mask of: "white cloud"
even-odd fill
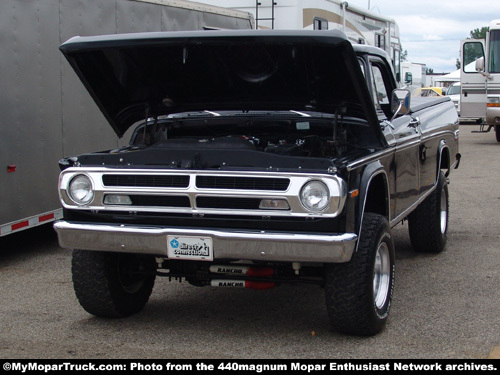
[[[423,35],[423,39],[427,41],[434,41],[443,40],[443,38],[441,36],[437,35]]]

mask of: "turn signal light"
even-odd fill
[[[110,194],[105,196],[104,200],[104,204],[109,205],[131,205],[132,203],[131,198],[127,195],[120,195]]]
[[[357,197],[359,194],[359,189],[354,189],[356,190],[353,190],[349,192],[349,196],[352,198]]]
[[[281,210],[288,210],[290,209],[289,205],[287,201],[283,199],[262,199],[259,206],[260,209]]]

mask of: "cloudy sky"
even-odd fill
[[[460,40],[467,38],[472,30],[485,26],[489,26],[490,21],[494,19],[500,19],[500,0],[470,0],[466,1],[460,0],[347,0],[349,4],[367,9],[369,3],[371,11],[394,19],[399,24],[401,41],[403,49],[408,51],[408,62],[425,63],[428,68],[432,68],[435,73],[456,71],[456,59],[459,58]]]

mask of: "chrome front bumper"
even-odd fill
[[[313,234],[315,233],[302,234],[279,232],[228,230],[176,228],[168,228],[148,226],[139,226],[112,224],[77,223],[60,220],[53,225],[58,235],[60,246],[64,248],[101,251],[146,254],[168,257],[167,250],[167,236],[196,236],[212,238],[214,259],[301,262],[342,263],[350,260],[355,248],[357,236],[351,233],[331,235]]]

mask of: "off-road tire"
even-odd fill
[[[449,201],[447,181],[443,172],[440,172],[438,183],[436,189],[409,215],[408,221],[410,240],[414,251],[425,253],[439,253],[443,251],[446,245],[449,213]]]
[[[72,261],[72,274],[75,293],[80,304],[89,313],[99,317],[116,318],[123,318],[138,312],[145,306],[151,294],[155,280],[156,263],[153,257],[142,257],[132,254],[74,250]]]
[[[332,264],[325,265],[325,294],[327,311],[332,328],[337,332],[354,335],[369,336],[377,334],[385,327],[391,306],[394,283],[394,268],[395,258],[393,241],[387,219],[381,215],[365,212],[362,224],[358,247],[350,261],[346,263]],[[376,283],[380,261],[381,257],[385,271],[383,283]],[[380,289],[376,289],[376,285],[381,285]]]

